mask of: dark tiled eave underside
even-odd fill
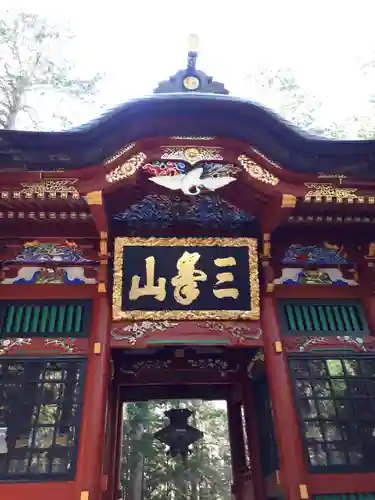
[[[205,94],[160,94],[127,102],[109,111],[97,119],[77,128],[64,132],[48,132],[0,131],[0,168],[15,168],[33,170],[62,168],[67,169],[99,164],[128,143],[147,137],[184,135],[189,136],[212,136],[232,138],[243,141],[258,149],[272,160],[281,164],[284,168],[301,173],[339,173],[359,177],[364,179],[375,178],[375,141],[340,141],[325,139],[307,134],[287,122],[271,111],[257,104],[228,96]]]

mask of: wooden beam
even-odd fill
[[[272,233],[290,217],[294,210],[296,205],[296,197],[293,195],[289,195],[278,193],[272,198],[261,213],[260,218],[260,226],[263,233]]]
[[[103,232],[108,233],[108,225],[107,216],[104,207],[102,191],[92,191],[87,193],[85,198],[90,208],[90,211],[94,219],[98,232]]]

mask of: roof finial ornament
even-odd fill
[[[198,36],[195,34],[191,34],[188,38],[188,57],[186,69],[178,71],[174,76],[170,77],[169,81],[162,81],[154,91],[154,93],[210,93],[227,95],[229,92],[227,91],[222,83],[216,82],[202,71],[196,69],[196,63],[198,55],[200,41]]]
[[[195,34],[191,34],[188,38],[188,61],[187,68],[189,69],[196,70],[196,62],[198,54],[200,41],[198,36]]]

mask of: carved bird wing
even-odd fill
[[[167,188],[171,190],[177,190],[181,189],[182,184],[182,180],[186,177],[182,173],[181,175],[167,176],[160,176],[150,177],[149,180],[157,184]]]
[[[202,174],[204,169],[201,167],[196,167],[187,173],[186,176],[185,180],[186,184],[196,185],[200,184],[201,180],[200,178]]]
[[[219,178],[211,177],[207,177],[200,180],[200,184],[204,186],[207,189],[213,191],[226,185],[236,180],[236,178],[234,177],[228,176],[224,176],[222,177],[217,177]]]

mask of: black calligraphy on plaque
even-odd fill
[[[214,247],[210,246],[190,247],[144,246],[134,247],[130,246],[123,249],[123,296],[122,307],[124,311],[141,310],[182,310],[186,309],[203,310],[249,310],[250,301],[249,262],[249,247]]]

